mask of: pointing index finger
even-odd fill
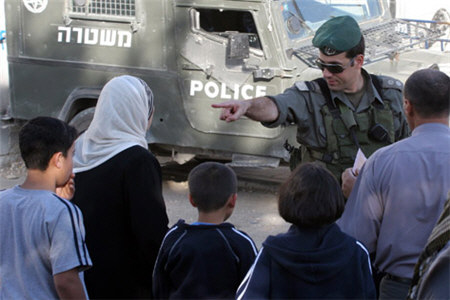
[[[212,104],[210,105],[214,108],[225,108],[232,107],[232,104],[231,104],[227,102],[223,102],[221,103]]]

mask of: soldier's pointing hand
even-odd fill
[[[243,114],[244,116],[247,111],[249,107],[249,103],[245,101],[226,101],[228,102],[224,102],[216,104],[212,104],[213,109],[214,108],[222,108],[220,119],[225,121],[228,122],[232,122],[238,120]]]

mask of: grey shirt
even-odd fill
[[[85,235],[81,211],[72,203],[57,196],[50,191],[42,190],[27,190],[18,186],[0,193],[0,299],[54,299],[58,297],[53,280],[54,275],[76,268],[81,272],[92,265],[84,240]],[[82,273],[79,274],[82,280]]]
[[[411,137],[377,150],[365,163],[357,179],[342,216],[337,222],[343,231],[363,242],[371,253],[376,252],[374,264],[380,270],[401,277],[412,278],[414,266],[436,222],[440,215],[450,189],[450,128],[446,125],[435,123],[428,123],[415,128]]]

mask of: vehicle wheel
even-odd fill
[[[76,114],[70,121],[69,124],[77,129],[79,134],[83,133],[89,126],[93,118],[95,110],[95,107],[92,107],[85,109]]]

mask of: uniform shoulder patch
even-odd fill
[[[305,81],[299,81],[295,82],[295,84],[296,88],[300,91],[308,91],[310,90],[308,86]]]
[[[320,88],[320,87],[317,82],[313,80],[314,81],[298,81],[294,84],[299,91],[304,92],[317,92],[321,93]]]
[[[396,89],[402,91],[403,89],[403,84],[400,80],[387,76],[378,76],[378,77],[380,80],[382,88],[391,89]]]

